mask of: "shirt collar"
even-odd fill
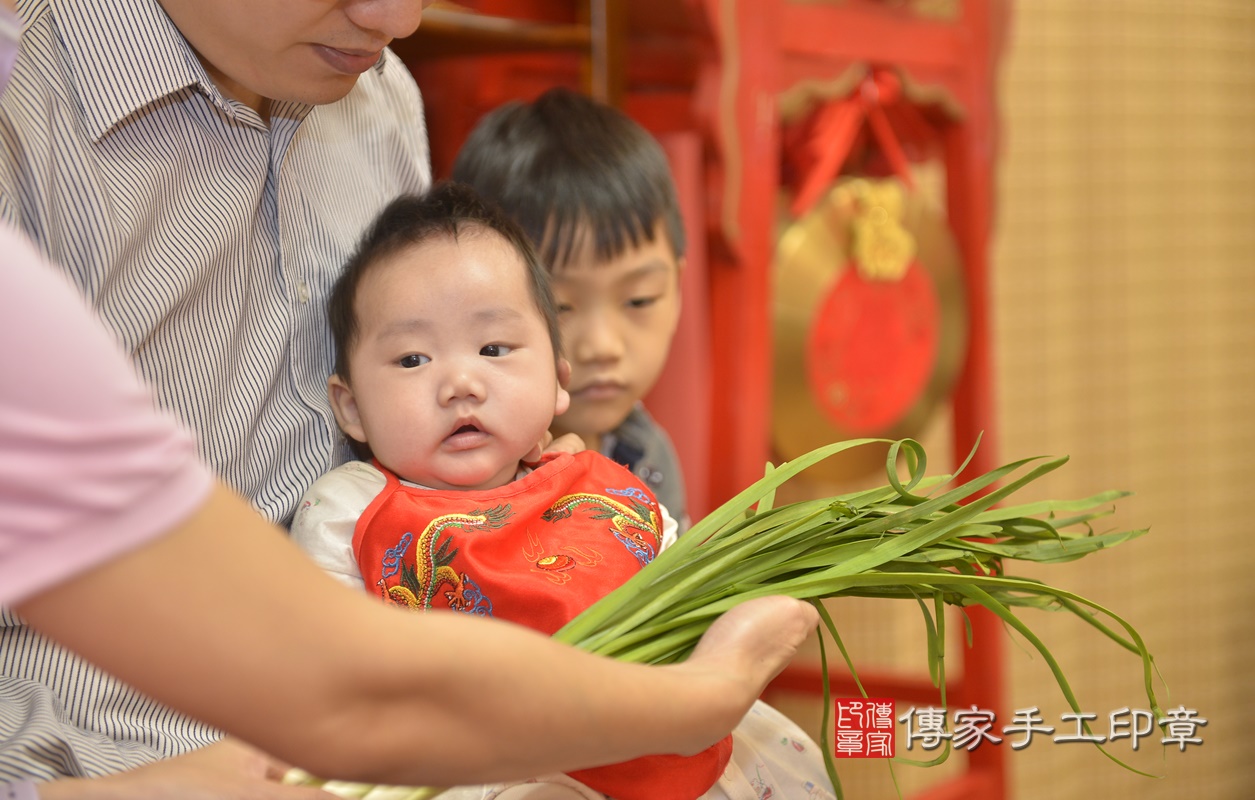
[[[196,87],[231,117],[240,112],[220,94],[190,46],[156,0],[52,0],[60,35],[90,135],[97,140],[127,117],[163,98],[192,86]]]

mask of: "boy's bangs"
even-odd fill
[[[552,272],[568,266],[573,260],[591,252],[594,263],[605,263],[618,257],[630,249],[654,242],[658,222],[664,218],[662,210],[650,204],[640,204],[627,209],[623,206],[585,204],[576,211],[556,206],[546,222],[539,254]]]

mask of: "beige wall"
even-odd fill
[[[1201,747],[1166,752],[1152,742],[1134,754],[1123,740],[1111,752],[1167,779],[1141,778],[1110,762],[1089,745],[1041,742],[1007,755],[1015,800],[1081,797],[1246,800],[1255,796],[1255,766],[1246,724],[1255,720],[1255,569],[1255,383],[1255,0],[1015,0],[1011,40],[999,82],[1003,129],[993,279],[1000,461],[1036,454],[1069,454],[1072,462],[1019,497],[1082,497],[1110,487],[1134,491],[1109,525],[1152,528],[1149,536],[1074,564],[1019,571],[1074,590],[1125,616],[1146,637],[1168,687],[1159,694],[1164,707],[1184,705],[1208,720]],[[1066,671],[1083,709],[1099,715],[1098,732],[1105,732],[1107,713],[1125,706],[1146,707],[1138,661],[1071,616],[1027,611],[1020,616],[1044,639]],[[844,637],[861,665],[917,672],[924,662],[918,610],[843,601],[833,606]],[[1036,707],[1062,734],[1067,707],[1045,665],[1018,638],[1008,637],[1009,709]],[[844,762],[840,769],[851,800],[895,797],[883,762]],[[934,781],[942,772],[897,769],[907,792]],[[947,446],[944,416],[921,438],[943,460]],[[817,710],[782,698],[782,707],[816,730]]]
[[[1141,754],[1138,764],[1169,777],[1157,782],[1126,773],[1086,746],[1044,744],[1010,756],[1015,798],[1102,797],[1249,799],[1255,796],[1255,764],[1245,730],[1255,715],[1255,575],[1255,524],[1249,511],[1255,476],[1255,3],[1245,0],[1016,0],[1012,40],[1000,83],[1004,134],[994,259],[997,382],[1002,454],[1070,453],[1072,463],[1032,492],[1067,497],[1109,487],[1133,490],[1116,523],[1151,527],[1151,534],[1123,549],[1036,574],[1076,589],[1128,617],[1152,648],[1171,693],[1164,704],[1191,706],[1209,720],[1199,749]],[[1140,701],[1135,662],[1067,618],[1036,625],[1072,677],[1083,708],[1102,714]],[[1011,705],[1064,709],[1042,665],[1011,648]]]

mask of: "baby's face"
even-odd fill
[[[625,251],[620,257],[596,263],[589,246],[578,252],[567,264],[553,272],[552,285],[559,312],[565,354],[572,364],[570,409],[555,419],[553,429],[556,434],[573,432],[581,436],[589,448],[599,449],[602,435],[615,429],[625,420],[635,404],[653,387],[664,367],[679,318],[680,306],[679,279],[680,265],[661,221],[656,227],[654,241]]]
[[[458,240],[440,239],[407,249],[374,266],[363,278],[354,303],[360,333],[349,357],[351,387],[333,377],[329,392],[342,428],[352,437],[368,442],[377,460],[402,478],[434,489],[493,489],[514,479],[520,460],[537,446],[555,414],[565,409],[568,395],[560,388],[548,329],[529,291],[525,264],[505,240],[488,230],[462,233]]]

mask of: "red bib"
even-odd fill
[[[631,472],[596,452],[585,451],[575,455],[555,454],[529,475],[498,489],[483,491],[446,491],[408,487],[376,462],[387,483],[358,521],[352,543],[365,584],[388,602],[418,610],[445,609],[508,620],[550,634],[636,573],[656,555],[661,537],[661,515],[655,497]],[[721,775],[731,755],[731,736],[689,759],[672,755],[648,756],[620,764],[570,773],[576,779],[619,800],[691,800],[703,794]],[[630,690],[638,687],[607,687],[608,692]]]

